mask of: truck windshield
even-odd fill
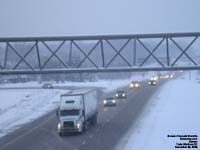
[[[60,116],[72,116],[79,115],[79,110],[73,109],[75,110],[60,110]]]

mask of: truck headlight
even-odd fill
[[[132,87],[135,85],[131,84],[128,86],[132,88]]]
[[[114,103],[117,101],[113,100],[111,101]]]
[[[117,97],[120,95],[116,94],[116,98]]]
[[[80,123],[77,123],[76,126],[79,130],[80,127]]]
[[[58,123],[57,128],[60,129],[61,129],[61,125],[62,124]]]
[[[103,103],[106,104],[107,102],[108,101],[104,100]]]

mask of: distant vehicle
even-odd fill
[[[117,102],[115,98],[113,97],[107,97],[103,102],[104,106],[116,106],[117,104]]]
[[[164,79],[169,79],[170,77],[170,75],[166,74],[164,77]]]
[[[140,88],[140,84],[139,81],[133,81],[129,84],[129,88],[137,89]]]
[[[98,124],[97,123],[97,117],[98,113],[97,104],[97,99],[96,90],[92,89],[76,89],[72,91],[65,94],[61,95],[61,99],[59,109],[57,113],[58,119],[59,117],[59,122],[57,126],[58,132],[61,137],[64,133],[75,132],[81,133],[87,129],[89,124],[94,125]]]
[[[50,83],[45,83],[42,87],[42,88],[49,89],[53,88],[53,85]]]
[[[115,94],[116,99],[126,99],[127,97],[126,92],[124,91],[117,91]]]
[[[157,81],[153,80],[149,80],[148,83],[150,85],[155,85],[153,86],[157,85]]]
[[[155,77],[151,77],[150,80],[153,81],[157,81],[158,79],[158,77],[156,75]]]

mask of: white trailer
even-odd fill
[[[97,94],[95,89],[75,89],[65,94],[61,95],[60,106],[58,112],[59,121],[58,126],[58,132],[61,136],[62,135],[66,132],[77,132],[81,133],[88,128],[88,124],[96,125],[97,121],[98,110],[97,107]]]

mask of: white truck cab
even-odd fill
[[[58,124],[58,132],[61,136],[62,135],[67,132],[77,132],[82,133],[87,127],[88,123],[92,123],[94,126],[97,122],[97,113],[98,115],[97,108],[97,99],[96,90],[88,89],[77,89],[72,91],[65,94],[61,95],[60,104],[58,112],[59,123]]]

